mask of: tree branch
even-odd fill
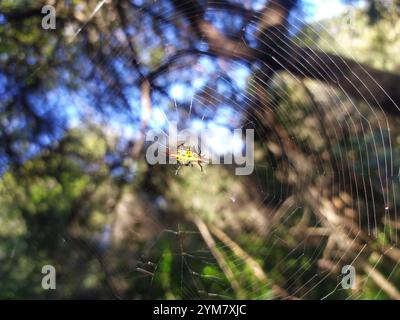
[[[183,5],[180,0],[173,0],[176,9],[186,17],[196,34],[207,42],[209,52],[218,56],[233,59],[245,60],[249,62],[261,61],[265,63],[275,72],[285,70],[298,77],[314,79],[339,88],[353,97],[364,101],[372,106],[377,107],[383,111],[395,116],[400,116],[400,92],[397,87],[400,82],[400,75],[375,69],[364,64],[332,54],[297,46],[285,40],[287,30],[286,26],[288,14],[296,4],[297,0],[271,0],[263,10],[258,27],[258,35],[262,44],[258,49],[249,47],[242,41],[229,38],[214,27],[211,23],[204,20],[204,10],[196,0],[186,0]],[[248,16],[248,10],[243,9]]]

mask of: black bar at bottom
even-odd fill
[[[57,319],[61,316],[70,320],[79,320],[74,317],[90,316],[90,320],[96,316],[107,316],[115,320],[120,317],[131,319],[232,319],[272,319],[279,317],[304,315],[307,319],[324,317],[327,315],[341,319],[353,311],[359,316],[363,314],[380,316],[382,310],[399,309],[400,303],[393,301],[275,301],[245,300],[228,301],[224,300],[219,301],[213,300],[189,300],[169,301],[159,300],[155,301],[145,300],[109,300],[93,301],[89,300],[83,301],[61,300],[9,300],[0,302],[0,309],[2,314],[15,316],[24,314],[31,316],[36,315],[42,319],[47,316],[52,319]]]

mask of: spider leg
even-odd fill
[[[203,166],[202,166],[200,161],[198,161],[198,165],[200,166],[201,170],[202,173],[203,171]]]

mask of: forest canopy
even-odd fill
[[[399,195],[400,185],[400,2],[396,0],[339,1],[345,10],[320,20],[312,10],[322,2],[307,0],[268,0],[264,1],[142,0],[3,0],[0,7],[0,298],[224,299],[400,299]],[[211,136],[201,149],[184,141],[173,153],[163,141],[157,141],[164,155],[178,157],[178,166],[149,163],[147,156],[149,132],[161,132],[168,137],[171,124],[199,133],[207,129]],[[231,148],[242,154],[249,145],[245,139],[230,139],[235,129],[254,131],[254,169],[249,175],[237,175],[235,163],[223,163]],[[57,290],[44,290],[42,267],[51,264],[57,272]],[[354,266],[357,275],[351,287],[342,287],[344,266]],[[54,8],[55,28],[43,28],[46,4]],[[211,156],[221,159],[222,164],[206,163]]]

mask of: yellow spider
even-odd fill
[[[197,163],[200,167],[201,168],[201,172],[203,172],[203,168],[202,164],[206,163],[207,162],[203,155],[201,155],[201,150],[199,146],[199,152],[192,151],[190,147],[185,147],[183,142],[182,144],[178,145],[177,149],[177,153],[171,153],[167,150],[167,155],[170,157],[174,158],[177,160],[177,164],[178,166],[175,173],[177,176],[179,169],[183,166],[189,166],[189,164],[192,168],[194,166],[192,165]]]

